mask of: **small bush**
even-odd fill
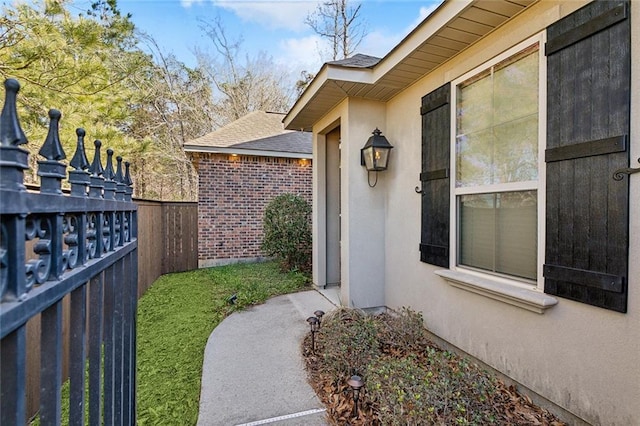
[[[344,381],[354,374],[363,375],[372,359],[380,356],[380,348],[375,318],[357,309],[340,308],[328,314],[323,322],[327,324],[329,332],[319,335],[318,344],[333,350],[321,350],[322,361],[326,368],[328,373],[340,381]]]
[[[311,225],[311,206],[302,197],[292,194],[283,194],[274,198],[266,207],[263,220],[264,228],[264,238],[262,244],[262,249],[267,255],[275,257],[280,263],[283,269],[289,271],[297,270],[308,273],[311,269],[311,246],[312,242]]]

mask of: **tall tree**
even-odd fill
[[[315,11],[307,16],[305,23],[310,26],[313,31],[321,37],[329,41],[333,61],[334,60],[347,58],[352,55],[364,37],[367,33],[366,28],[360,20],[360,12],[362,4],[358,3],[353,4],[348,0],[326,0],[318,5]]]
[[[37,183],[35,162],[38,158],[37,152],[46,135],[48,122],[47,113],[50,107],[61,109],[63,116],[60,125],[61,137],[68,159],[74,153],[77,127],[84,127],[86,131],[88,156],[93,154],[91,141],[98,139],[131,162],[136,196],[147,198],[180,199],[195,199],[195,174],[182,149],[183,142],[211,131],[211,85],[204,72],[188,68],[171,56],[164,55],[156,45],[147,52],[142,50],[130,16],[120,15],[116,0],[98,0],[92,3],[90,9],[79,15],[69,13],[70,0],[48,0],[43,3],[25,2],[3,7],[0,19],[0,78],[16,77],[22,84],[19,100],[20,118],[30,142],[27,146],[31,151],[32,173],[27,175],[28,182]]]
[[[155,40],[150,36],[141,34],[140,38],[144,41],[153,56],[155,64],[147,79],[136,81],[137,90],[146,95],[133,112],[133,121],[127,132],[138,140],[147,140],[155,145],[156,160],[163,159],[159,164],[152,164],[156,172],[162,171],[154,183],[148,186],[148,190],[158,197],[166,199],[176,195],[181,199],[195,199],[197,195],[197,178],[194,168],[182,149],[185,142],[205,134],[213,130],[212,116],[213,112],[211,82],[202,68],[191,69],[181,62],[172,54],[165,54]],[[178,182],[178,188],[172,188],[171,182]]]
[[[63,1],[47,1],[38,6],[30,3],[19,3],[12,7],[4,6],[0,25],[0,78],[17,78],[23,85],[19,99],[22,124],[31,142],[28,147],[31,151],[31,162],[38,160],[36,153],[46,134],[48,122],[47,115],[48,109],[54,107],[62,110],[63,118],[60,124],[61,139],[68,156],[74,152],[76,127],[84,127],[91,139],[99,139],[120,154],[132,158],[138,151],[139,145],[123,135],[121,129],[126,126],[129,116],[129,105],[136,100],[137,95],[127,83],[139,77],[145,68],[151,65],[149,58],[140,51],[129,48],[133,43],[133,26],[127,17],[105,13],[100,22],[88,16],[72,16],[66,8],[67,3]],[[32,181],[36,181],[36,175],[28,175]]]
[[[293,91],[289,74],[283,67],[275,64],[273,58],[262,52],[253,57],[246,55],[243,61],[240,56],[242,39],[233,41],[228,38],[219,17],[211,21],[201,21],[201,28],[213,43],[214,52],[208,52],[201,49],[196,49],[196,55],[199,64],[207,73],[214,85],[214,105],[213,118],[215,127],[220,127],[244,116],[250,112],[258,110],[281,112],[287,111],[292,102]]]

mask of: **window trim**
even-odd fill
[[[476,275],[458,271],[446,270],[438,270],[434,273],[443,278],[452,286],[508,304],[536,313],[541,314],[558,303],[557,299],[551,295],[537,291],[533,291],[529,288],[524,288],[497,280],[493,277],[487,278],[486,274],[480,275]]]
[[[530,290],[544,294],[544,284],[543,269],[545,254],[545,208],[546,198],[545,194],[546,182],[545,170],[546,126],[546,58],[544,51],[547,31],[543,31],[517,44],[498,55],[451,81],[451,97],[450,106],[451,110],[450,163],[450,220],[451,228],[449,237],[450,241],[450,268],[451,274],[438,271],[440,275],[453,285],[499,300],[522,299],[517,297],[519,289]],[[482,190],[476,188],[456,188],[456,155],[457,85],[537,43],[538,47],[539,85],[538,110],[538,181],[532,186],[532,181],[482,186]],[[458,264],[459,215],[458,198],[461,195],[490,192],[490,188],[499,192],[536,189],[538,195],[537,216],[538,227],[537,238],[537,278],[535,283],[481,271]],[[541,306],[532,310],[541,313],[547,308],[558,303],[544,299]],[[499,298],[495,295],[502,294],[506,297]],[[510,291],[508,286],[512,286],[515,291]],[[478,281],[485,285],[477,285]]]

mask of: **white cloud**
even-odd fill
[[[312,35],[302,38],[292,38],[284,39],[279,42],[279,50],[278,55],[273,58],[278,62],[289,67],[294,66],[293,72],[298,73],[304,70],[311,73],[315,73],[319,70],[321,66],[326,60],[320,52],[327,50],[327,42],[317,35]]]
[[[189,8],[195,3],[201,3],[204,1],[202,0],[180,0],[180,2],[181,6],[185,8]]]
[[[425,7],[424,6],[420,8],[419,15],[417,19],[412,23],[407,32],[407,34],[416,27],[428,16],[434,11],[438,8],[437,7],[442,3],[438,2]]]
[[[366,35],[356,50],[360,53],[378,57],[384,57],[402,38],[402,34],[391,34],[380,31],[375,31]]]
[[[244,21],[256,23],[267,28],[282,29],[286,29],[294,31],[303,31],[308,28],[304,22],[308,14],[315,10],[317,3],[316,1],[299,0],[282,1],[264,0],[212,0],[213,4],[219,7],[229,10],[233,12]],[[188,2],[201,0],[180,0]]]

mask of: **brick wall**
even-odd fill
[[[232,156],[224,154],[199,154],[194,160],[198,169],[199,181],[198,224],[198,253],[200,266],[208,266],[263,257],[260,247],[263,235],[262,220],[264,209],[271,199],[282,193],[293,193],[302,196],[311,204],[312,186],[312,160],[248,156]]]

